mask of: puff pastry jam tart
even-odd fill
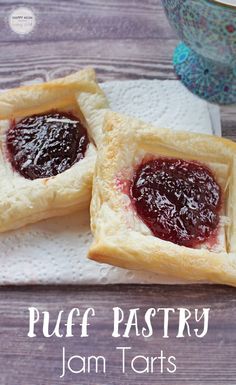
[[[194,247],[206,241],[214,232],[219,224],[221,203],[221,189],[210,170],[205,166],[196,162],[192,162],[180,159],[162,158],[157,158],[141,164],[138,168],[136,172],[130,188],[130,193],[133,204],[139,216],[142,220],[150,229],[154,235],[164,240],[169,241],[182,246]]]
[[[95,71],[91,68],[86,68],[73,74],[44,83],[20,87],[0,93],[0,191],[0,233],[10,230],[14,230],[26,225],[48,218],[62,216],[80,210],[88,209],[91,200],[93,176],[97,155],[96,147],[98,138],[101,137],[104,114],[108,107],[108,103],[105,95],[97,83]]]
[[[109,112],[105,116],[102,142],[99,148],[94,178],[91,207],[91,227],[94,239],[89,251],[89,257],[93,260],[125,268],[158,273],[159,276],[192,282],[211,282],[228,284],[236,286],[236,143],[220,137],[159,128],[136,119]]]
[[[9,160],[16,171],[27,179],[46,178],[62,173],[84,157],[89,142],[86,129],[75,115],[65,112],[53,111],[45,114],[35,115],[23,119],[16,123],[13,121],[7,135],[6,141]]]

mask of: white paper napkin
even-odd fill
[[[181,282],[149,273],[129,271],[91,261],[86,258],[88,248],[92,238],[89,227],[89,212],[80,212],[61,218],[57,218],[43,221],[16,231],[0,234],[0,284],[80,284],[149,283],[181,283]],[[211,105],[188,92],[179,81],[138,80],[136,81],[118,81],[108,82],[101,85],[107,95],[112,109],[116,111],[137,117],[162,127],[168,127],[174,129],[220,135],[221,131],[219,107]]]

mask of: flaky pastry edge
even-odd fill
[[[90,210],[91,214],[91,227],[94,239],[89,251],[89,258],[102,263],[106,263],[124,268],[149,271],[173,278],[178,278],[193,282],[212,282],[236,286],[236,209],[235,205],[236,191],[236,143],[229,140],[209,135],[180,132],[164,129],[159,129],[135,119],[108,112],[105,119],[103,141],[100,147],[95,170],[93,185],[93,193]],[[230,251],[217,253],[204,249],[192,249],[159,239],[152,235],[134,231],[126,225],[120,212],[120,196],[114,184],[114,178],[125,165],[126,159],[133,154],[133,149],[140,145],[146,149],[147,153],[152,153],[156,143],[178,149],[184,154],[187,148],[193,159],[206,158],[213,161],[222,162],[229,161],[230,167],[230,191],[227,210],[231,218],[231,228],[229,233],[230,241]]]
[[[108,109],[108,105],[105,95],[97,84],[95,71],[91,68],[86,68],[71,75],[45,83],[21,87],[0,93],[0,127],[1,131],[0,152],[1,177],[0,202],[0,232],[16,229],[30,223],[33,223],[46,218],[64,215],[88,207],[90,203],[92,186],[92,181],[96,158],[96,144],[94,136],[94,131],[102,133],[102,120],[100,116],[96,117],[96,106],[93,102],[95,98],[99,99],[101,104]],[[23,117],[56,109],[65,109],[69,106],[76,109],[76,113],[86,126],[90,137],[90,142],[86,151],[85,157],[69,169],[54,177],[31,180],[25,179],[13,170],[6,156],[4,148],[4,130],[9,127],[9,121],[14,118],[19,119]],[[80,100],[81,95],[86,96],[86,103]],[[93,125],[90,127],[91,112],[93,116]],[[87,108],[91,99],[91,111]]]

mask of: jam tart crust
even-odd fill
[[[236,143],[223,138],[207,135],[175,131],[155,127],[135,119],[108,112],[105,117],[103,139],[99,146],[98,156],[95,171],[91,207],[91,226],[94,239],[89,251],[89,258],[102,263],[106,263],[124,268],[155,272],[161,275],[192,282],[207,282],[225,284],[236,286]],[[223,200],[220,215],[220,221],[215,238],[198,247],[188,247],[180,245],[161,239],[154,235],[136,213],[130,197],[130,184],[139,165],[143,162],[155,158],[163,157],[193,161],[206,166],[213,174],[222,191]]]
[[[93,174],[96,160],[96,138],[101,134],[104,111],[109,107],[106,98],[96,81],[95,71],[91,68],[86,68],[71,75],[45,83],[21,87],[0,93],[0,176],[1,180],[0,199],[0,232],[16,229],[30,223],[33,223],[46,218],[64,215],[74,211],[86,208],[90,204]],[[61,173],[47,178],[38,178],[31,180],[25,178],[12,167],[6,147],[6,137],[12,122],[18,122],[27,117],[42,114],[47,114],[55,110],[64,113],[70,113],[78,119],[87,130],[89,141],[83,158]]]

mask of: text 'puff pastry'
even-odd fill
[[[92,180],[96,158],[95,137],[102,129],[103,117],[100,112],[102,108],[107,108],[106,98],[96,82],[94,69],[87,68],[69,76],[41,84],[21,87],[4,92],[0,94],[0,175],[1,182],[0,193],[0,232],[18,228],[27,224],[49,217],[63,215],[81,208],[88,207],[91,197]]]
[[[100,147],[95,171],[91,207],[91,224],[94,240],[89,252],[89,257],[94,260],[130,269],[145,270],[158,273],[169,277],[178,278],[194,282],[212,282],[236,286],[236,143],[229,140],[207,135],[173,131],[166,129],[158,129],[135,119],[108,112],[105,119],[103,141]]]

